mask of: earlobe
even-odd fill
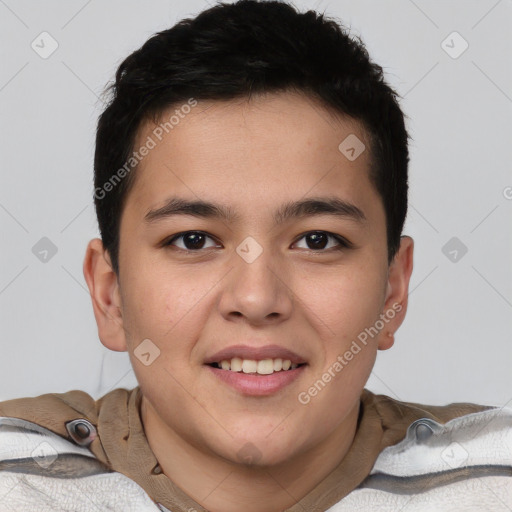
[[[98,237],[89,242],[87,248],[83,266],[84,276],[89,289],[100,340],[104,346],[115,351],[126,351],[127,347],[123,323],[121,298],[119,288],[118,278],[111,265],[109,254],[104,248],[102,242]]]
[[[400,247],[392,262],[389,267],[388,273],[388,277],[384,308],[382,313],[387,321],[386,325],[379,335],[378,346],[379,350],[386,350],[392,347],[394,343],[394,334],[398,329],[402,323],[405,317],[408,302],[409,284],[413,268],[413,256],[414,242],[412,238],[408,236],[402,236]]]
[[[394,333],[390,331],[385,331],[385,336],[381,339],[379,339],[378,348],[380,350],[386,350],[392,347],[394,343]]]

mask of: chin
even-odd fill
[[[282,449],[278,451],[267,445],[263,447],[259,444],[248,441],[235,452],[230,454],[230,460],[234,463],[242,465],[248,468],[265,468],[277,466],[289,460],[294,454]]]
[[[268,423],[266,423],[265,428],[258,428],[256,432],[254,426],[243,431],[243,436],[237,435],[226,439],[220,444],[211,445],[211,448],[221,456],[234,463],[255,467],[275,466],[283,463],[296,456],[302,444],[299,439],[299,434],[293,434],[289,429],[279,432],[275,425],[279,425],[278,421],[272,428],[268,428]]]

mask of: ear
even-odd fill
[[[127,347],[122,315],[120,294],[118,278],[112,267],[110,257],[99,238],[95,238],[88,243],[83,266],[83,273],[89,289],[100,340],[104,346],[114,351],[126,351]]]
[[[384,328],[379,332],[378,343],[378,348],[381,350],[389,349],[394,343],[394,334],[398,329],[404,320],[407,309],[409,288],[409,283],[413,268],[413,254],[414,242],[412,238],[408,236],[402,236],[399,249],[389,267],[385,302],[381,317],[385,323]]]

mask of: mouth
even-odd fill
[[[258,375],[262,376],[271,375],[277,373],[288,372],[306,365],[306,363],[293,363],[290,359],[274,358],[268,358],[259,360],[253,359],[243,359],[239,357],[235,357],[231,359],[226,359],[216,362],[208,363],[208,366],[221,370],[232,372],[241,373],[249,375]]]
[[[245,345],[238,345],[223,349],[205,360],[204,367],[211,372],[217,381],[245,396],[267,396],[276,394],[288,386],[302,375],[308,365],[305,359],[292,351],[276,345],[253,347]]]
[[[277,345],[265,345],[255,346],[241,344],[225,348],[208,357],[203,363],[205,367],[217,381],[244,396],[268,396],[279,392],[288,386],[302,375],[308,365],[306,359],[287,348]]]

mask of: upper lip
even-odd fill
[[[276,345],[268,345],[256,347],[245,345],[234,345],[223,349],[210,356],[205,360],[205,364],[217,363],[226,360],[230,360],[236,357],[243,359],[258,360],[280,358],[284,360],[290,360],[292,364],[301,364],[306,363],[305,359],[289,349]]]

